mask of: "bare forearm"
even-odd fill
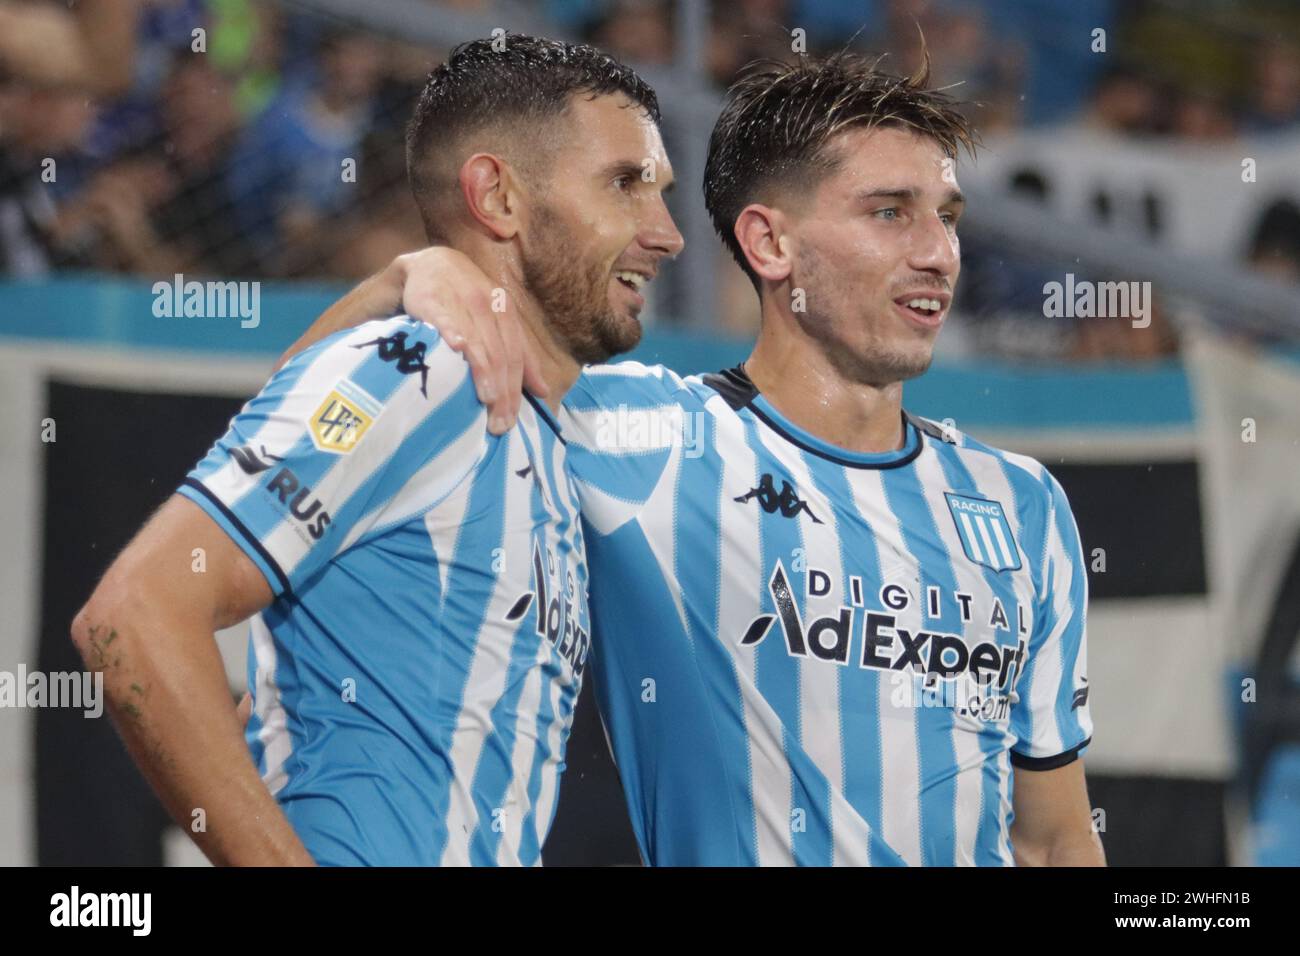
[[[100,611],[92,605],[82,612],[74,626],[74,638],[89,668],[103,674],[108,708],[133,757],[178,825],[187,830],[211,861],[219,865],[311,865],[313,861],[261,779],[248,754],[230,695],[217,646],[211,633],[179,621],[166,622],[147,610],[110,608]]]
[[[316,342],[338,331],[353,327],[371,319],[389,317],[401,311],[405,278],[405,265],[400,256],[382,272],[366,279],[323,313],[302,336],[287,349],[276,363],[275,370],[281,368],[290,358]]]
[[[1013,827],[1012,838],[1017,866],[1084,867],[1105,867],[1106,863],[1100,840],[1092,833],[1072,835],[1040,843],[1034,843],[1023,838],[1018,839]]]

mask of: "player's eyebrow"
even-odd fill
[[[858,193],[855,198],[860,202],[883,198],[914,201],[919,197],[920,191],[914,187],[885,187],[872,190],[865,190]],[[959,189],[953,189],[947,195],[941,205],[946,206],[964,206],[966,201],[964,194]]]

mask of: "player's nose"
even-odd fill
[[[950,281],[954,280],[960,265],[960,252],[955,234],[938,215],[919,224],[914,236],[909,257],[909,264],[917,270],[937,273]]]
[[[654,250],[669,258],[676,257],[684,249],[685,240],[677,228],[665,202],[661,197],[654,203],[655,211],[643,221],[640,238],[641,243],[645,248]]]

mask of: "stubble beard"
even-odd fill
[[[525,257],[522,266],[525,286],[538,303],[547,326],[560,344],[581,364],[600,363],[634,348],[641,339],[641,324],[634,318],[619,315],[610,305],[608,291],[610,275],[607,263],[600,261],[574,261],[574,253],[586,245],[577,239],[576,232],[550,207],[542,206],[535,221],[533,252]]]
[[[836,278],[829,273],[820,257],[806,248],[799,255],[799,272],[803,286],[808,289],[808,310],[794,315],[801,328],[816,344],[828,362],[843,380],[852,384],[878,388],[916,378],[928,370],[933,360],[933,341],[909,347],[881,339],[877,329],[892,325],[893,316],[875,317],[854,315],[854,289],[842,289]],[[864,344],[861,338],[850,339],[841,331],[849,322],[865,322],[868,326]],[[829,298],[845,305],[830,305],[840,316],[854,316],[850,319],[836,318],[823,306],[822,298]]]

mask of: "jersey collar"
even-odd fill
[[[720,372],[703,376],[703,381],[721,395],[733,409],[747,408],[770,428],[791,443],[815,455],[847,467],[874,469],[886,469],[904,466],[914,460],[923,449],[923,435],[915,420],[905,412],[901,412],[901,419],[905,432],[905,442],[901,449],[880,453],[864,453],[841,448],[810,433],[796,425],[780,413],[759,391],[741,365]]]

